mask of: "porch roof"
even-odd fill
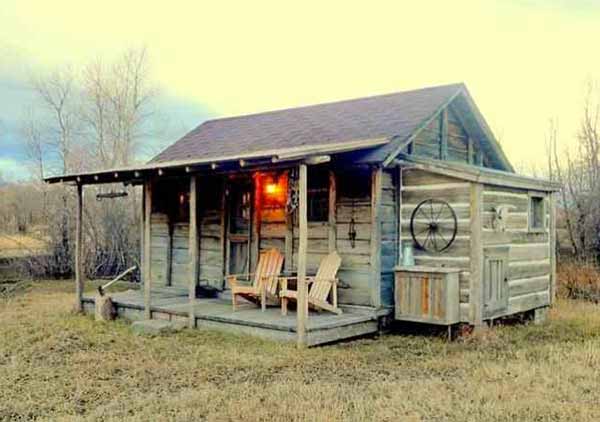
[[[59,176],[46,177],[44,180],[48,183],[74,182],[80,184],[92,184],[128,182],[133,183],[153,175],[161,175],[165,173],[206,171],[227,169],[232,170],[238,170],[243,167],[264,164],[291,163],[310,158],[317,159],[333,154],[339,154],[382,146],[390,142],[389,138],[373,138],[321,145],[311,145],[240,153],[233,155],[215,156],[157,162],[151,161],[146,164],[114,168],[96,171],[77,172]]]

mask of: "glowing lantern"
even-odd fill
[[[275,183],[267,183],[265,187],[265,193],[269,195],[275,195],[278,191],[278,185]]]

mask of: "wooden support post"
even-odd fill
[[[144,265],[145,261],[144,255],[145,257],[145,243],[144,239],[145,235],[145,200],[146,202],[145,195],[145,189],[142,184],[142,197],[140,213],[140,264],[139,268],[140,278],[140,282],[144,285],[145,275],[145,269]]]
[[[556,222],[556,211],[555,207],[556,205],[555,194],[551,192],[548,199],[549,207],[549,220],[548,224],[549,236],[549,247],[550,269],[550,304],[554,303],[556,296]]]
[[[225,281],[224,277],[229,274],[228,268],[227,237],[227,232],[228,228],[227,221],[227,187],[226,178],[225,175],[222,179],[221,190],[222,188],[221,197],[220,227],[220,247],[223,266],[222,271],[223,279],[223,283],[222,287],[225,288]]]
[[[253,186],[252,205],[252,220],[250,233],[249,256],[250,258],[248,264],[248,272],[251,272],[251,268],[258,263],[258,259],[260,252],[260,236],[261,224],[262,202],[262,179],[260,174],[256,174],[253,178],[254,182]]]
[[[336,222],[336,179],[335,174],[331,169],[329,172],[329,187],[328,210],[328,248],[329,252],[333,252],[337,249],[336,244],[337,235]]]
[[[189,318],[188,325],[191,329],[195,327],[195,316],[194,309],[196,294],[196,286],[198,278],[198,269],[199,255],[198,240],[197,207],[197,175],[191,175],[190,180],[189,207],[189,244],[188,248],[189,256],[189,283],[188,287],[189,305]]]
[[[440,117],[441,121],[440,122],[440,159],[447,160],[448,154],[448,111],[446,107],[442,112]]]
[[[483,327],[483,290],[482,286],[483,280],[483,257],[482,230],[483,186],[479,183],[471,183],[470,190],[470,290],[470,310],[469,321],[476,327]]]
[[[84,284],[83,277],[82,254],[82,223],[83,201],[83,186],[78,183],[77,186],[77,202],[76,217],[75,262],[76,295],[76,299],[75,308],[76,312],[83,312],[83,292]]]
[[[382,176],[383,172],[381,168],[377,167],[372,170],[371,179],[371,228],[370,251],[370,258],[371,272],[370,283],[371,305],[377,308],[381,307],[381,218],[380,214],[382,190]]]
[[[151,221],[152,199],[152,184],[151,180],[146,180],[144,186],[145,191],[144,228],[144,307],[144,319],[151,319],[151,286],[152,282],[151,265]]]
[[[397,170],[397,177],[395,189],[396,199],[396,233],[397,239],[396,264],[401,266],[402,258],[402,196],[402,167],[398,165]]]
[[[307,293],[308,287],[305,281],[306,274],[307,254],[308,229],[307,214],[307,168],[306,164],[299,164],[299,206],[298,210],[299,230],[299,240],[297,272],[297,280],[298,284],[297,289],[298,293],[297,306],[297,336],[298,346],[302,347],[306,345],[306,326],[308,314],[308,306]]]

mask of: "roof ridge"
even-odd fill
[[[345,103],[350,103],[363,100],[389,97],[401,94],[404,94],[444,88],[448,88],[454,86],[458,89],[463,89],[467,86],[462,82],[448,84],[436,85],[422,88],[412,89],[383,94],[378,94],[352,98],[325,102],[289,107],[278,109],[268,110],[259,112],[214,118],[206,120],[195,128],[197,128],[209,122],[230,120],[271,114],[288,111],[307,109],[315,107]]]

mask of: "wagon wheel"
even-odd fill
[[[431,252],[441,252],[449,248],[456,236],[457,230],[457,218],[455,212],[447,202],[435,199],[427,199],[418,204],[411,214],[410,225],[411,234],[414,241],[420,249]]]

